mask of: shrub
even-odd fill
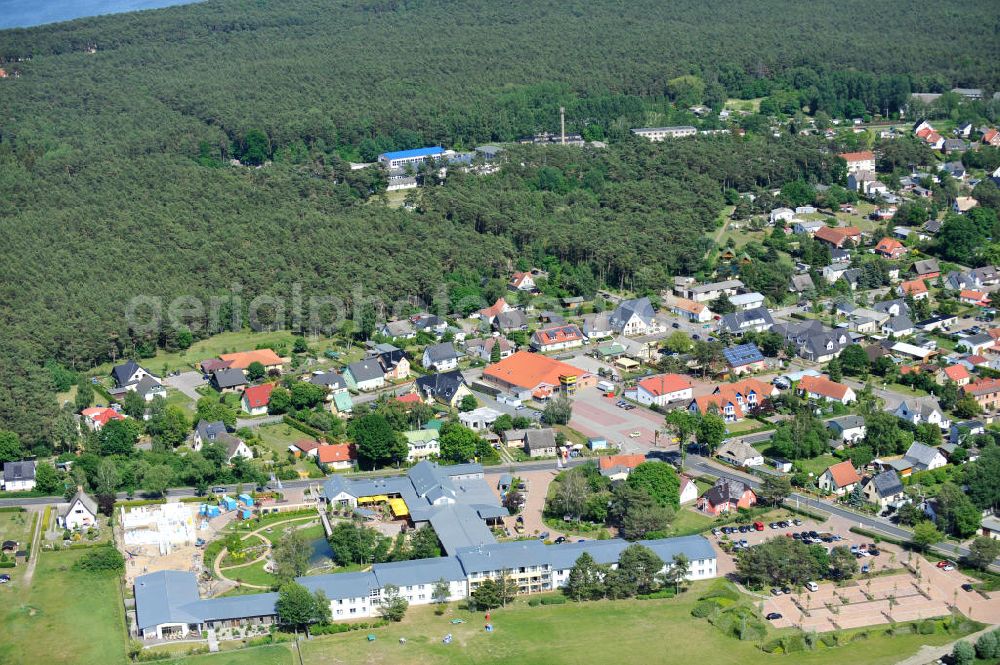
[[[769,641],[763,644],[761,648],[764,652],[769,653],[779,653],[783,652],[782,645],[783,641],[782,638],[777,638]]]
[[[918,629],[919,634],[924,635],[931,635],[935,633],[937,629],[937,625],[935,621],[930,619],[928,619],[920,622]]]
[[[697,618],[706,618],[718,609],[718,605],[714,602],[710,600],[704,600],[698,602],[691,611],[692,615]]]
[[[661,589],[661,590],[648,594],[637,595],[636,598],[640,600],[663,599],[667,599],[675,597],[675,591],[672,589]]]
[[[820,636],[820,641],[824,646],[829,647],[834,647],[838,645],[839,639],[838,635],[835,633],[826,633]]]
[[[868,631],[860,631],[852,635],[850,641],[853,642],[867,640],[870,636]]]
[[[801,634],[793,634],[786,636],[783,640],[783,648],[786,653],[790,653],[804,651],[806,647],[804,636]]]
[[[532,598],[528,600],[528,605],[531,607],[535,607],[541,604],[541,599],[537,598]]]
[[[123,555],[111,545],[93,547],[76,562],[75,567],[79,569],[95,573],[116,572],[123,572],[125,567],[125,563]]]
[[[567,597],[560,595],[557,596],[545,597],[540,599],[541,605],[559,605],[567,603]]]
[[[975,650],[978,658],[985,660],[991,659],[997,656],[998,652],[997,636],[994,632],[982,634],[977,640],[975,644]]]

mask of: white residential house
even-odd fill
[[[769,217],[769,221],[772,226],[780,222],[784,222],[791,221],[794,217],[795,213],[791,208],[782,207],[771,210]]]
[[[414,430],[408,431],[403,433],[406,438],[408,447],[407,462],[416,462],[440,454],[439,432],[435,429],[430,429]]]
[[[861,416],[853,415],[847,415],[834,418],[827,422],[827,428],[831,430],[838,439],[846,443],[855,443],[863,439],[866,435],[866,426],[865,421]]]
[[[459,413],[459,420],[461,424],[476,431],[484,431],[490,429],[495,421],[502,415],[501,412],[489,407],[479,407],[470,411]]]
[[[424,350],[422,361],[423,368],[432,369],[438,372],[444,372],[452,370],[458,367],[459,354],[450,342],[447,342],[429,346]]]
[[[829,467],[821,474],[817,480],[817,486],[821,489],[838,495],[842,495],[853,490],[856,485],[862,481],[850,460],[846,460]]]
[[[15,462],[7,462],[3,464],[3,489],[8,492],[21,491],[32,491],[35,487],[36,481],[35,477],[36,463],[33,461],[19,461]]]
[[[59,507],[57,518],[57,524],[64,529],[73,530],[89,528],[97,524],[98,516],[98,507],[97,502],[82,490],[78,490],[69,503]]]
[[[913,442],[902,458],[912,466],[913,471],[921,471],[934,470],[943,467],[947,465],[947,459],[940,449],[917,442]]]
[[[734,295],[729,297],[730,303],[735,307],[737,311],[747,311],[757,309],[763,307],[765,299],[763,295],[757,292],[751,292]]]
[[[951,421],[943,413],[936,401],[932,398],[928,400],[904,400],[892,413],[898,417],[915,425],[927,423],[936,425],[945,431],[950,430]]]
[[[649,405],[665,406],[669,403],[681,400],[689,402],[693,397],[693,388],[691,383],[681,375],[675,374],[664,374],[645,378],[638,383],[636,391],[636,399],[640,404]]]
[[[680,475],[680,504],[683,505],[696,501],[699,495],[698,487],[692,479],[684,475]]]

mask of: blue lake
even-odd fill
[[[0,0],[0,29],[27,27],[85,17],[167,7],[175,5],[189,4],[200,0]]]

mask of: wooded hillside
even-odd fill
[[[499,275],[524,251],[549,253],[589,268],[597,280],[655,289],[671,272],[694,268],[728,187],[777,186],[790,179],[827,180],[833,166],[807,140],[712,139],[658,148],[627,138],[628,126],[687,120],[686,102],[718,104],[728,96],[755,97],[794,87],[817,109],[842,110],[853,101],[870,111],[903,103],[911,89],[942,90],[958,84],[997,88],[1000,48],[994,4],[987,2],[902,2],[790,3],[771,0],[728,3],[581,0],[565,3],[463,1],[351,2],[232,0],[0,33],[0,56],[12,77],[0,80],[0,423],[32,443],[44,441],[55,410],[49,374],[38,369],[49,358],[80,369],[134,351],[147,341],[130,336],[123,311],[131,295],[214,295],[239,282],[247,295],[283,294],[294,281],[315,292],[346,295],[355,280],[389,297],[430,292],[446,273]],[[439,143],[455,149],[557,128],[559,105],[566,105],[570,129],[613,139],[606,152],[524,149],[525,166],[480,179],[457,177],[428,195],[417,213],[389,209],[367,195],[379,185],[350,170],[344,159],[369,159],[382,150]],[[261,132],[271,165],[259,170],[225,165],[228,158],[247,155],[250,138]]]

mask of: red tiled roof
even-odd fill
[[[583,334],[577,326],[573,325],[561,325],[538,330],[534,334],[539,343],[544,346],[575,341],[583,339]]]
[[[982,395],[991,393],[1000,392],[1000,379],[990,378],[984,378],[978,380],[963,387],[962,389],[965,394],[978,395]]]
[[[295,442],[292,445],[304,453],[307,453],[318,448],[322,445],[319,441],[303,439]]]
[[[986,358],[979,354],[974,354],[966,357],[965,360],[970,363],[974,365],[979,365],[988,362]]]
[[[335,445],[322,445],[317,448],[317,461],[324,464],[354,460],[354,446],[350,444],[337,444]]]
[[[125,420],[125,416],[110,408],[104,407],[91,407],[81,411],[81,415],[90,420],[103,426],[112,420]]]
[[[523,282],[525,278],[530,276],[530,273],[526,272],[515,272],[509,282],[513,286],[520,287]]]
[[[827,470],[831,476],[837,487],[842,488],[860,482],[860,478],[852,463],[848,459],[837,464],[830,466]]]
[[[825,377],[804,376],[800,381],[798,385],[799,389],[807,393],[820,395],[831,399],[842,400],[849,390],[848,386],[833,381]]]
[[[960,299],[967,300],[971,300],[977,302],[985,301],[989,299],[989,297],[987,293],[980,291],[964,289],[960,291]]]
[[[524,351],[518,351],[507,358],[486,367],[483,372],[484,377],[494,379],[515,386],[532,390],[543,384],[549,386],[556,386],[560,384],[559,377],[564,375],[581,377],[590,373],[571,365],[536,353]]]
[[[874,249],[879,252],[890,254],[897,252],[905,247],[899,241],[887,237],[880,240]]]
[[[900,284],[900,288],[904,294],[915,294],[926,293],[928,289],[924,280],[920,279],[905,281]]]
[[[871,151],[860,151],[856,152],[842,153],[838,155],[846,161],[851,162],[870,160],[874,160],[874,153]]]
[[[480,315],[485,319],[492,319],[509,308],[504,298],[501,297],[490,307],[480,310]]]
[[[422,400],[419,394],[415,393],[409,393],[404,395],[395,397],[395,401],[406,404],[420,403]]]
[[[709,413],[713,404],[721,412],[725,406],[730,404],[734,407],[733,415],[738,419],[743,418],[743,412],[741,407],[732,394],[720,394],[707,395],[695,398],[695,402],[700,413],[705,414]]]
[[[256,386],[252,386],[245,389],[243,395],[247,402],[250,408],[260,408],[268,405],[271,394],[274,388],[274,384],[263,384]]]
[[[640,381],[638,385],[651,394],[656,397],[692,388],[692,384],[681,375],[671,373],[649,377]]]
[[[991,128],[984,133],[983,138],[983,142],[991,142],[1000,135],[1000,133],[997,129]]]
[[[945,375],[950,379],[957,382],[958,381],[970,378],[970,374],[968,370],[964,365],[958,364],[954,364],[944,369]]]
[[[628,454],[626,455],[621,455],[603,456],[599,458],[599,468],[603,470],[612,468],[616,466],[622,466],[633,469],[647,460],[643,454]]]
[[[259,349],[257,350],[226,354],[220,354],[219,358],[224,361],[230,361],[230,367],[246,370],[253,362],[259,362],[266,367],[281,365],[283,360],[271,349]]]

